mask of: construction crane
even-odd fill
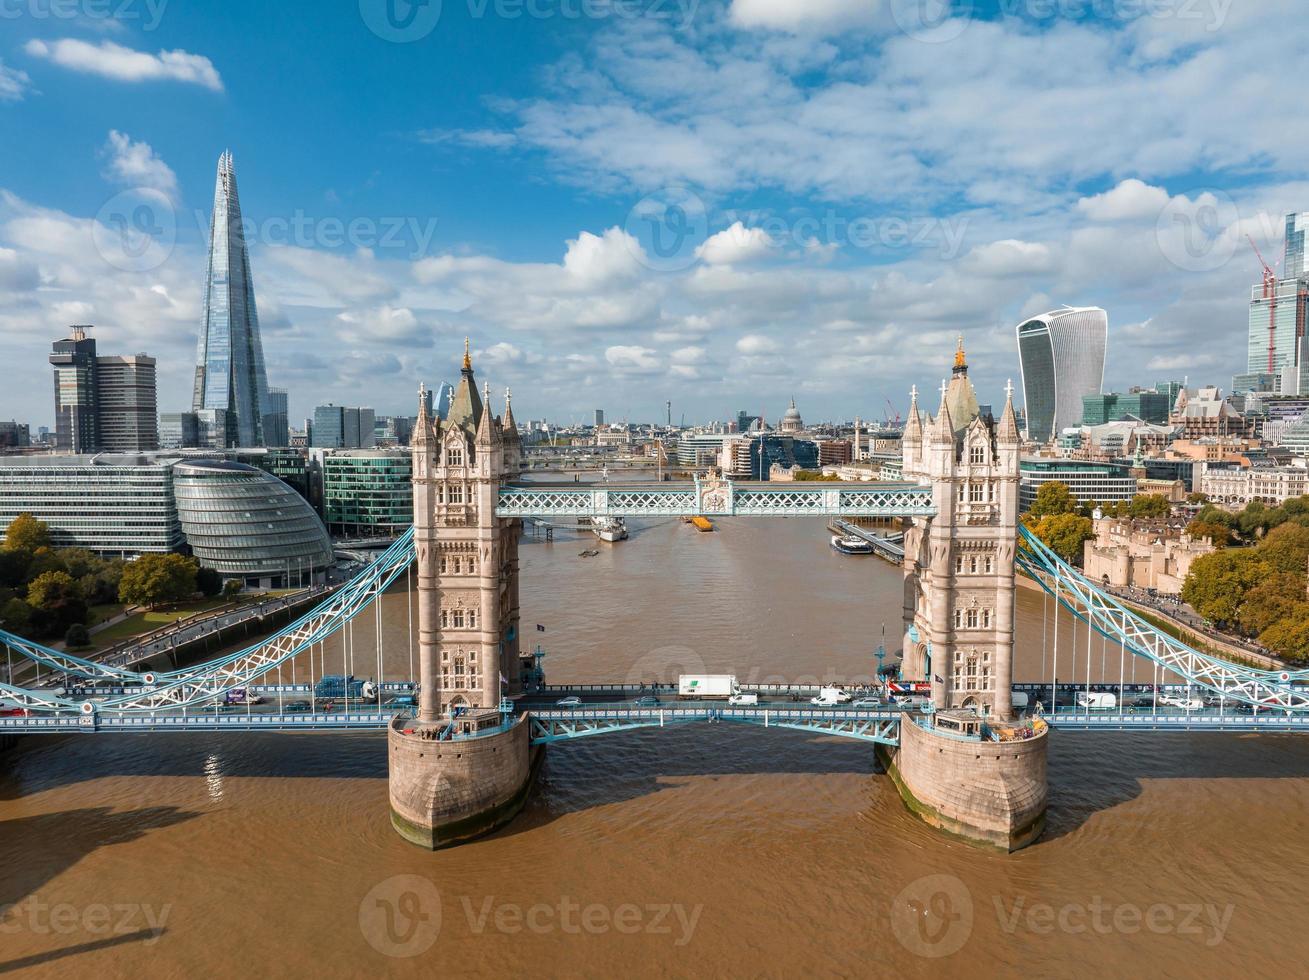
[[[1277,300],[1276,291],[1277,281],[1275,272],[1267,263],[1251,237],[1247,234],[1247,239],[1250,243],[1262,267],[1263,272],[1262,285],[1262,294],[1269,307],[1268,348],[1268,374],[1274,374],[1276,367],[1276,312]]]
[[[901,418],[900,414],[893,404],[888,399],[885,399],[888,410],[886,417],[887,424],[889,428],[899,428],[901,424]],[[891,419],[892,413],[894,413],[894,423]]]

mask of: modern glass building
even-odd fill
[[[103,452],[128,453],[153,451],[159,448],[156,408],[156,360],[142,353],[134,356],[99,356],[96,360],[96,379],[98,415],[99,447]]]
[[[219,158],[210,233],[209,256],[193,395],[193,411],[222,410],[228,414],[232,445],[243,447],[266,445],[265,416],[271,414],[256,304],[231,152],[226,152]]]
[[[1287,278],[1309,278],[1309,264],[1306,260],[1306,233],[1309,229],[1309,212],[1287,213],[1285,220],[1283,276]]]
[[[326,454],[323,459],[323,505],[329,532],[339,535],[365,537],[399,535],[413,523],[412,456],[407,450],[356,450]]]
[[[96,370],[96,342],[86,334],[87,326],[76,325],[71,328],[72,335],[53,344],[49,360],[54,369],[56,432],[55,448],[64,453],[95,452],[99,447],[95,376]]]
[[[1157,424],[1166,423],[1171,406],[1166,395],[1155,391],[1135,391],[1127,393],[1115,393],[1084,395],[1082,399],[1083,409],[1081,424],[1088,426],[1100,425],[1130,417]]]
[[[20,513],[29,513],[48,524],[52,539],[57,546],[85,548],[105,557],[130,558],[147,553],[165,553],[179,550],[184,542],[173,492],[173,460],[158,460],[147,456],[98,454],[44,456],[0,457],[0,533]]]
[[[173,484],[181,530],[201,565],[256,586],[276,588],[312,581],[334,561],[330,540],[319,517],[299,494],[284,482],[256,467],[227,460],[184,460],[174,465]]]
[[[1137,493],[1137,481],[1130,473],[1127,464],[1090,462],[1078,460],[1043,459],[1021,459],[1020,464],[1020,510],[1025,512],[1031,508],[1042,485],[1048,482],[1060,482],[1066,484],[1074,498],[1082,505],[1131,499]]]
[[[1306,339],[1306,316],[1309,311],[1309,278],[1287,278],[1271,283],[1268,287],[1257,285],[1252,287],[1249,318],[1247,373],[1277,375],[1276,391],[1291,395],[1309,392],[1309,343]]]
[[[375,414],[372,408],[346,407],[330,404],[315,407],[310,444],[313,448],[344,449],[371,448],[375,445]]]
[[[1016,328],[1028,439],[1047,443],[1062,429],[1080,424],[1083,410],[1082,397],[1101,393],[1107,342],[1107,313],[1101,308],[1065,308],[1021,322]]]
[[[265,438],[265,445],[272,447],[286,447],[290,445],[289,427],[288,394],[287,389],[269,388],[269,401],[270,411],[266,425]]]

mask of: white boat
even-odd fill
[[[839,535],[833,535],[831,539],[831,547],[844,554],[853,554],[860,555],[873,553],[873,544],[861,538],[853,536],[843,537]]]
[[[611,543],[626,539],[629,535],[622,517],[599,517],[592,520],[592,532],[601,540]]]

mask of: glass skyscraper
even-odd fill
[[[209,257],[193,397],[193,411],[220,410],[226,412],[228,424],[227,443],[238,447],[265,446],[265,416],[271,415],[259,325],[232,156],[226,151],[219,158],[210,235]]]
[[[1101,394],[1107,343],[1107,313],[1101,308],[1065,308],[1021,322],[1016,329],[1028,438],[1038,442],[1048,442],[1064,428],[1081,425],[1083,411],[1082,396]]]

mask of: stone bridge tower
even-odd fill
[[[525,723],[500,713],[502,699],[520,694],[518,559],[519,520],[495,517],[500,485],[521,471],[521,448],[507,392],[504,419],[492,415],[489,388],[479,396],[466,341],[461,377],[445,419],[431,416],[420,393],[419,418],[411,439],[420,677],[418,718],[394,723],[389,733],[392,823],[407,840],[437,848],[486,833],[510,819],[526,799],[532,766]]]
[[[916,519],[905,540],[905,676],[929,681],[937,708],[975,707],[979,712],[1002,721],[1010,719],[1014,629],[1014,555],[1017,541],[1020,443],[1010,387],[1000,420],[982,415],[970,380],[961,339],[950,383],[944,384],[937,417],[921,418],[915,390],[903,439],[903,476],[932,485],[935,517]]]
[[[998,421],[981,412],[970,380],[961,337],[950,382],[943,385],[937,416],[922,417],[915,390],[903,439],[903,476],[932,487],[935,517],[915,519],[905,536],[903,677],[930,681],[934,713],[904,717],[897,747],[883,754],[889,772],[909,807],[929,824],[1012,851],[1033,842],[1044,828],[1047,795],[1045,734],[1003,724],[1014,718],[1011,697],[1014,646],[1015,566],[1018,521],[1020,441],[1009,384],[1005,406]],[[957,733],[978,728],[978,714],[990,728],[966,738]]]

